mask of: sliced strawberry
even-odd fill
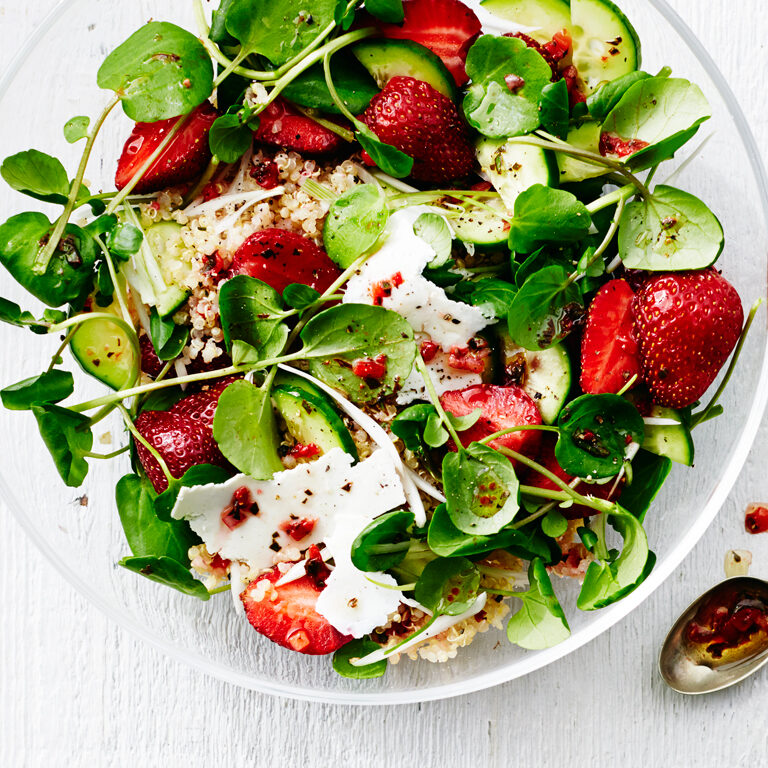
[[[245,274],[259,279],[267,283],[280,293],[290,284],[297,283],[303,284],[322,292],[331,286],[341,273],[325,252],[311,240],[296,233],[281,229],[269,228],[255,233],[249,237],[245,241],[235,253],[232,264],[225,276],[230,277],[239,274]]]
[[[590,305],[581,347],[581,388],[586,394],[615,393],[621,390],[634,375],[640,376],[640,363],[638,346],[634,336],[634,319],[632,307],[635,293],[625,279],[611,280],[599,290]]]
[[[264,585],[259,585],[266,579],[273,585],[282,577],[276,566],[268,573],[253,580],[241,595],[247,618],[256,631],[283,647],[306,654],[321,655],[332,653],[352,639],[336,630],[328,621],[315,610],[318,597],[322,590],[317,580],[308,575],[278,587],[271,587],[264,593]]]
[[[149,336],[144,334],[139,338],[141,355],[141,371],[154,379],[159,375],[166,363],[159,359]],[[231,359],[225,352],[206,363],[200,355],[185,366],[188,373],[196,373],[222,369],[232,364]],[[166,375],[170,378],[176,377],[176,370],[172,367]]]
[[[196,108],[189,116],[184,126],[150,167],[133,189],[134,193],[141,194],[152,192],[191,181],[198,177],[211,159],[211,152],[208,141],[208,133],[218,114],[213,106],[206,101]],[[116,171],[115,186],[119,190],[126,186],[163,140],[179,118],[172,118],[153,123],[136,123],[123,149]]]
[[[278,147],[282,150],[292,150],[305,155],[326,155],[337,151],[345,144],[344,139],[313,120],[301,114],[282,98],[277,98],[259,115],[260,123],[254,137],[263,144]]]
[[[498,431],[517,426],[542,424],[540,412],[534,401],[521,387],[515,386],[474,385],[463,389],[445,392],[440,399],[444,409],[451,414],[458,416],[466,416],[479,407],[482,412],[479,420],[470,428],[461,432],[460,436],[465,447],[472,443]],[[518,431],[492,441],[490,445],[495,448],[505,447],[530,456],[535,455],[538,449],[541,434],[539,430]]]
[[[468,79],[465,68],[466,59],[469,49],[481,32],[481,23],[473,10],[459,0],[403,0],[405,16],[403,24],[378,24],[381,34],[392,39],[408,39],[423,45],[439,56],[453,76],[458,86],[464,85]]]

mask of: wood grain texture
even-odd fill
[[[679,768],[764,765],[768,751],[767,670],[733,690],[698,699],[679,697],[664,687],[656,673],[656,651],[670,622],[692,597],[721,577],[723,554],[732,547],[753,549],[756,575],[768,576],[768,540],[750,538],[743,530],[743,509],[748,501],[768,497],[768,427],[764,427],[734,492],[703,539],[674,575],[642,606],[612,630],[565,659],[523,679],[481,693],[437,703],[387,708],[360,708],[299,703],[262,696],[214,680],[166,658],[113,625],[58,577],[7,513],[0,516],[0,764],[6,766],[269,765],[345,766],[394,765],[451,766],[462,764],[508,768],[620,762],[625,767],[664,766]],[[733,87],[767,153],[768,93],[765,88],[767,23],[763,0],[675,0],[674,6],[705,43]],[[0,1],[0,70],[53,4],[52,0]]]

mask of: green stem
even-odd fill
[[[37,275],[44,275],[51,259],[57,248],[75,206],[82,184],[89,159],[96,139],[108,115],[119,101],[119,97],[114,97],[98,118],[88,136],[75,178],[72,183],[67,200],[62,214],[57,221],[45,246],[38,251],[32,265],[32,272]]]
[[[129,445],[126,445],[112,452],[106,454],[102,454],[91,452],[85,452],[84,456],[95,459],[105,459],[105,460],[114,458],[128,451],[130,447]]]
[[[454,441],[458,450],[463,445],[454,426],[443,408],[431,377],[431,375],[426,364],[417,350],[415,361],[415,366],[424,380],[426,390],[432,404],[435,408],[443,424]]]
[[[521,425],[523,426],[510,427],[491,434],[477,441],[482,444],[487,445],[492,441],[509,434],[524,431],[535,430],[553,432],[559,434],[559,428],[553,426],[541,425]]]
[[[126,408],[121,405],[117,405],[118,409],[123,417],[126,427],[136,441],[145,447],[157,462],[164,474],[169,485],[172,483],[175,478],[173,478],[165,461],[158,451],[152,446],[136,428]]]
[[[89,419],[88,424],[88,428],[90,429],[101,421],[114,411],[117,406],[113,403],[104,406],[95,414]]]
[[[118,303],[124,320],[132,325],[132,318],[127,306],[127,300],[119,283],[113,260],[111,255],[99,236],[95,236],[94,238],[101,251],[108,269]]]
[[[67,332],[60,345],[52,357],[49,365],[45,372],[48,373],[54,368],[64,350],[67,346],[78,329],[74,327]]]
[[[599,198],[586,206],[589,213],[593,214],[610,206],[621,202],[625,202],[636,193],[634,186],[629,183],[612,192]]]
[[[226,592],[231,591],[231,584],[225,584],[225,585],[208,590],[210,595],[218,594]]]
[[[357,118],[353,115],[339,95],[333,81],[330,66],[332,52],[328,51],[323,58],[323,67],[326,85],[335,104],[342,114],[351,121],[354,126],[357,122]]]
[[[353,132],[328,119],[322,117],[317,114],[315,110],[302,107],[296,104],[292,104],[294,108],[306,117],[321,126],[333,133],[339,136],[348,142],[355,142],[355,136]]]

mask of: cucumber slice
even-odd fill
[[[484,208],[473,207],[457,216],[450,217],[449,221],[454,230],[456,237],[463,242],[472,244],[482,247],[492,247],[506,244],[509,236],[510,226],[506,218],[508,214],[504,204],[499,198],[486,201],[489,206],[499,211],[498,215]]]
[[[502,18],[533,29],[528,34],[539,42],[546,42],[552,39],[555,33],[571,27],[571,16],[568,2],[564,0],[482,0],[481,5],[488,11]]]
[[[87,373],[116,390],[132,384],[136,363],[133,347],[123,330],[117,325],[105,319],[90,320],[80,325],[70,341],[70,350],[82,369]],[[110,307],[101,311],[118,314]]]
[[[636,70],[640,65],[641,51],[639,38],[631,24],[623,13],[609,0],[571,0],[571,31],[573,42],[573,62],[577,69],[581,78],[592,93],[602,81],[615,79],[620,76]]]
[[[427,48],[411,40],[389,40],[375,39],[358,42],[351,50],[353,54],[368,71],[379,87],[383,88],[392,77],[405,76],[426,82],[448,98],[455,101],[458,95],[454,79],[439,57]]]
[[[548,425],[555,422],[568,396],[571,386],[571,364],[566,350],[560,343],[545,350],[535,351],[526,350],[515,343],[504,329],[498,330],[502,366],[506,370],[515,372],[523,388],[537,404],[541,413],[543,422]]]
[[[675,420],[680,423],[674,425],[646,424],[644,431],[643,449],[660,456],[665,456],[678,463],[692,467],[694,459],[694,445],[690,431],[681,420],[680,415],[676,410],[654,405],[648,415],[649,417]]]
[[[484,138],[477,143],[478,160],[483,170],[499,194],[509,212],[514,211],[514,203],[518,195],[535,184],[542,184],[546,186],[556,186],[558,174],[557,163],[550,153],[538,147],[508,143],[504,140],[495,140]]]
[[[192,272],[192,264],[183,258],[185,247],[181,236],[182,226],[174,221],[162,221],[153,225],[146,231],[145,236],[148,244],[157,259],[168,288],[157,294],[155,305],[161,317],[165,317],[180,307],[188,297],[188,291],[180,287]]]
[[[611,169],[566,155],[558,152],[557,159],[559,170],[559,183],[579,182],[590,178],[595,178],[609,173]],[[599,154],[599,143],[601,131],[601,124],[594,122],[589,122],[571,129],[567,136],[567,142],[572,146]]]
[[[355,444],[348,430],[340,417],[324,396],[320,398],[304,389],[287,385],[273,387],[272,396],[275,407],[286,423],[289,433],[299,443],[316,445],[323,455],[334,448],[340,448],[357,460],[358,454]]]

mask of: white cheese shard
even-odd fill
[[[384,451],[377,451],[363,461],[353,466],[352,457],[336,447],[315,461],[275,474],[270,480],[256,480],[241,473],[222,484],[212,484],[182,489],[172,512],[174,519],[186,519],[194,531],[202,538],[211,554],[217,553],[225,559],[245,561],[251,568],[264,569],[272,567],[275,550],[293,547],[303,548],[326,540],[334,530],[336,518],[341,515],[359,515],[360,530],[374,517],[402,505],[405,501],[402,484],[394,463]],[[222,513],[231,506],[233,493],[244,486],[259,509],[257,513],[246,515],[244,521],[231,529],[222,521]],[[314,527],[308,535],[296,542],[283,528],[296,518],[314,520]]]
[[[379,285],[388,282],[392,289],[388,296],[379,297],[380,305],[403,316],[417,333],[424,333],[445,349],[466,346],[470,339],[489,324],[492,320],[479,308],[449,299],[444,290],[422,276],[423,270],[436,255],[432,247],[413,232],[413,224],[420,215],[432,210],[424,206],[413,206],[396,212],[390,216],[380,249],[371,256],[358,273],[349,280],[343,299],[344,303],[374,304]]]
[[[460,389],[480,384],[484,381],[480,374],[454,368],[449,365],[449,355],[439,350],[435,355],[426,365],[431,375],[437,394],[441,395],[447,391]],[[423,378],[415,367],[397,392],[396,401],[399,405],[406,405],[416,400],[429,400]]]

